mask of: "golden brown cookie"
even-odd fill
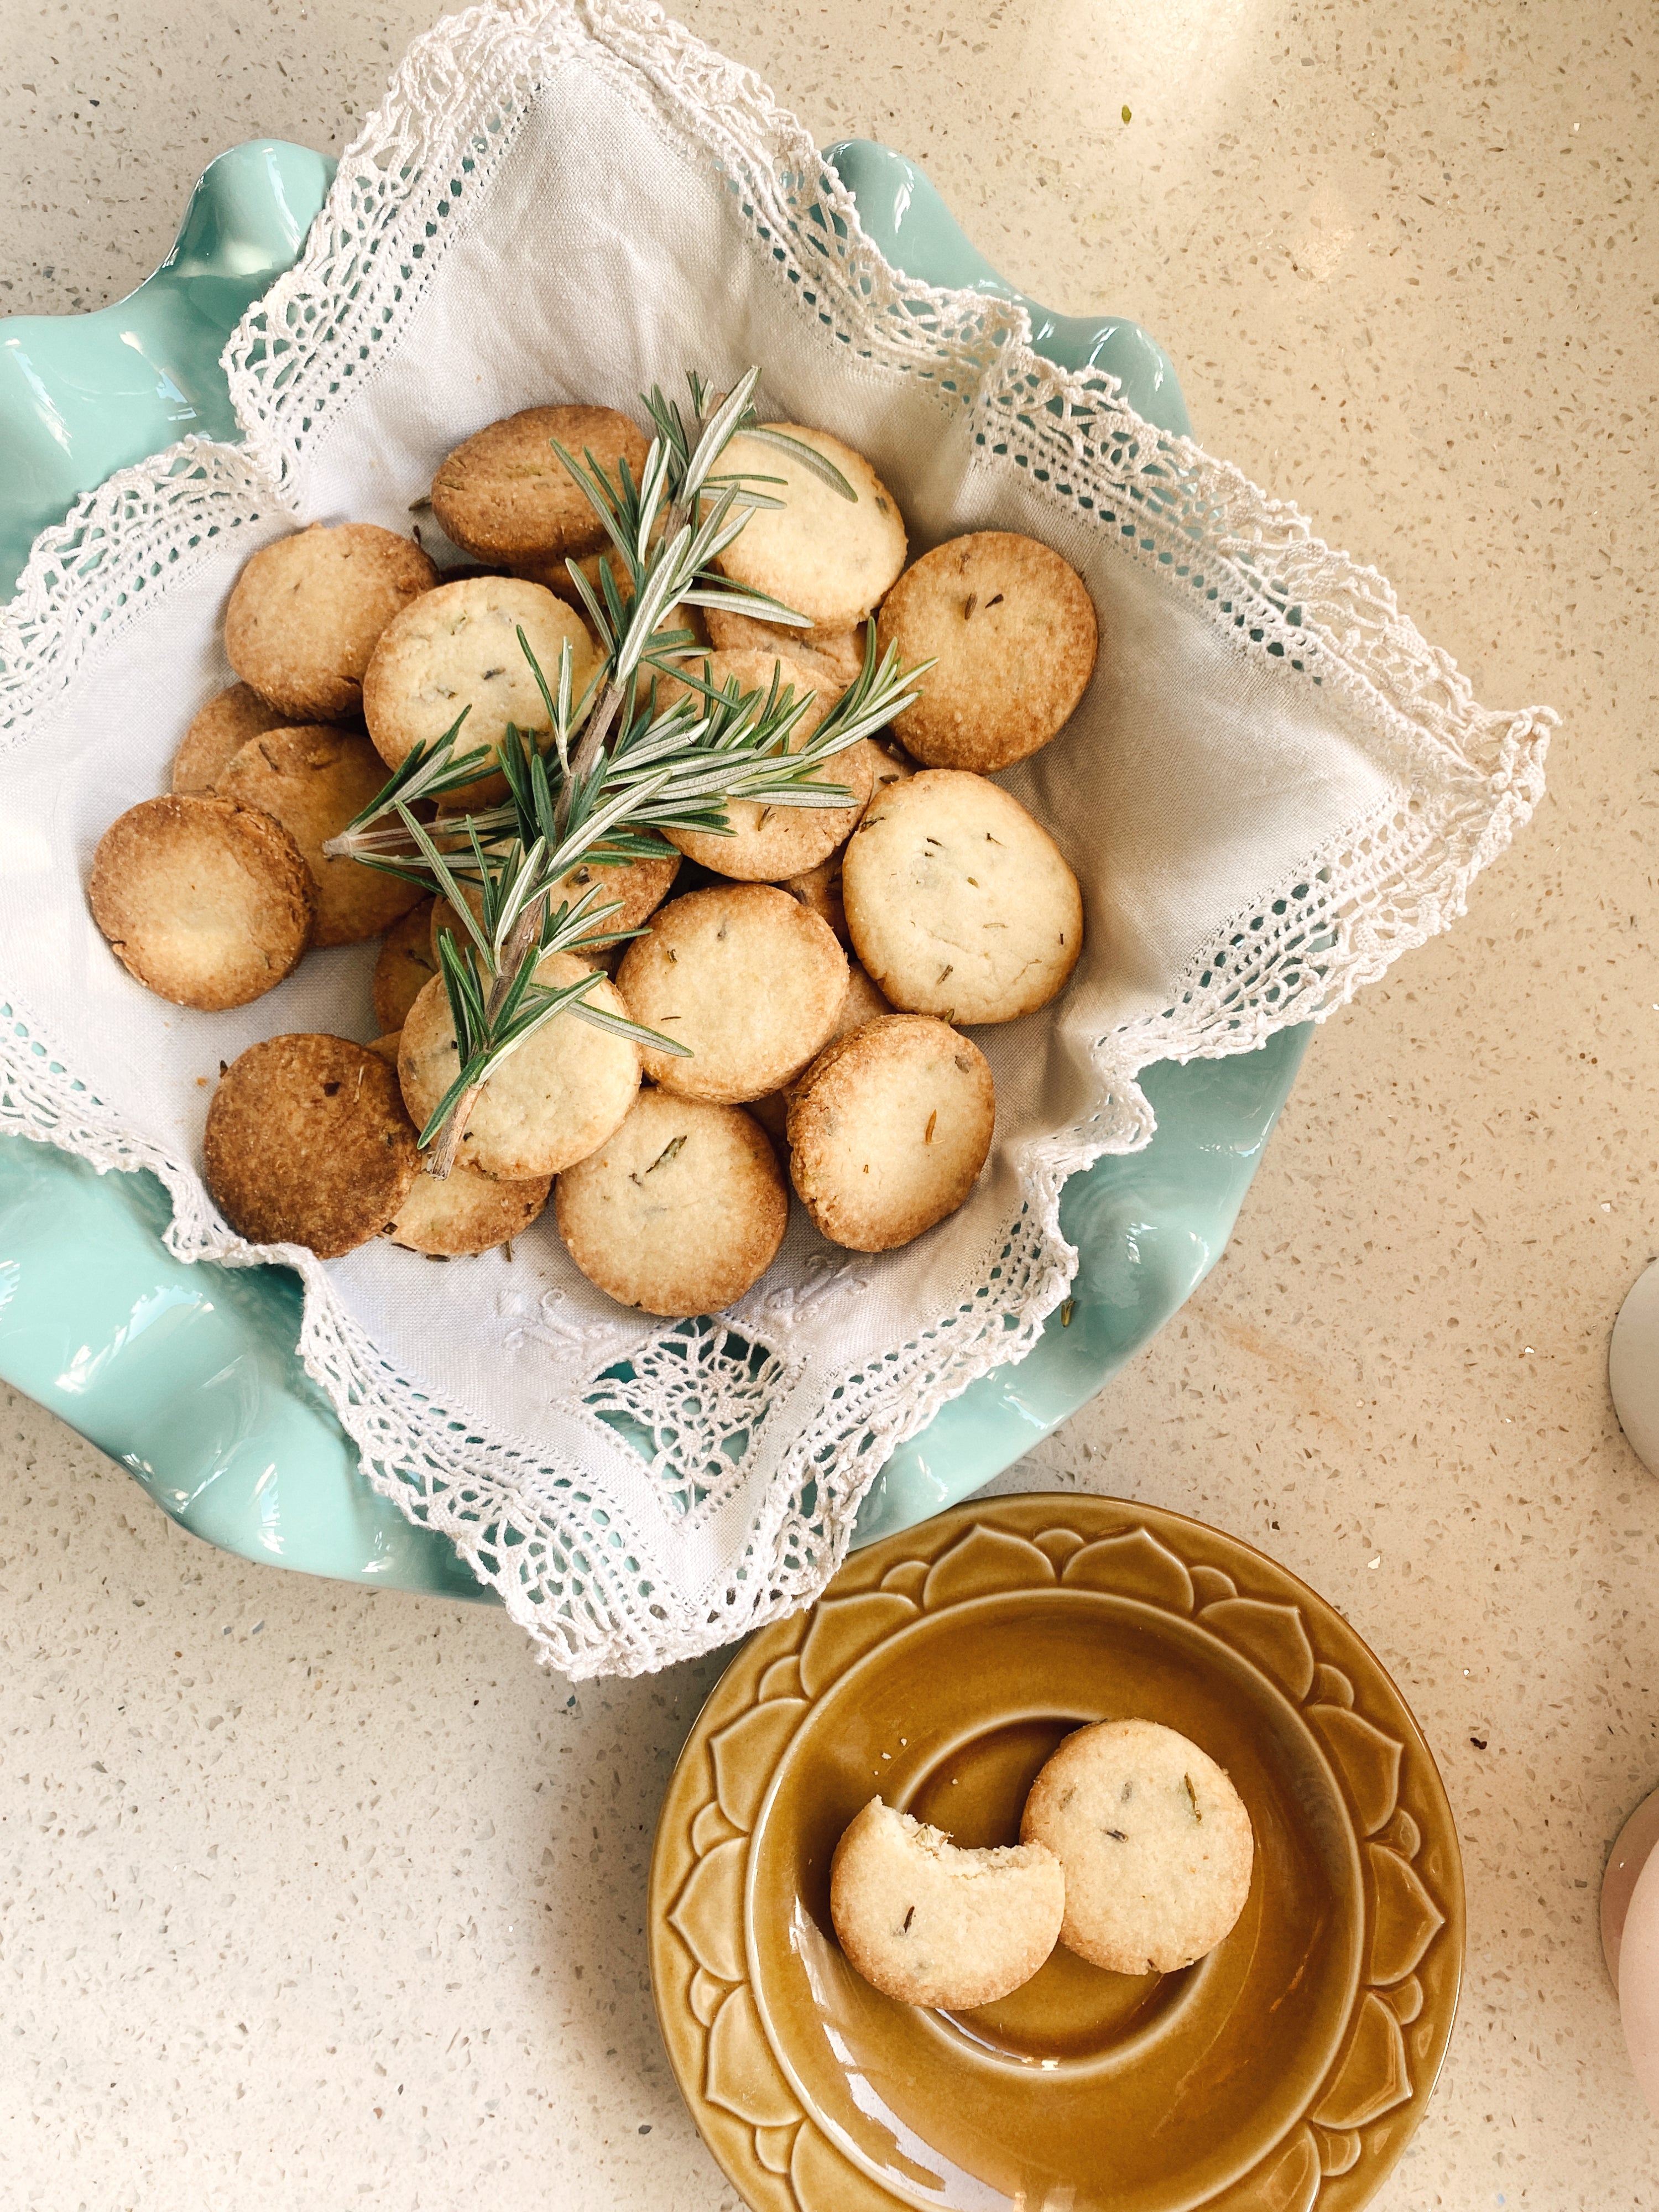
[[[842,880],[845,846],[838,848],[813,868],[781,880],[781,886],[827,923],[845,948],[851,945],[845,910]],[[869,743],[872,770],[871,803],[892,784],[908,779],[917,772],[911,760],[896,745],[872,739]]]
[[[221,1212],[238,1234],[256,1243],[294,1243],[309,1247],[320,1259],[338,1256],[367,1242],[396,1216],[418,1170],[416,1133],[404,1109],[395,1072],[369,1047],[325,1034],[282,1036],[251,1047],[223,1073],[209,1111],[204,1138],[206,1184]]]
[[[807,619],[816,631],[842,633],[862,621],[880,602],[902,569],[907,540],[898,504],[863,458],[825,431],[793,424],[771,425],[823,454],[852,485],[858,497],[852,502],[785,452],[741,433],[732,440],[720,462],[720,471],[783,479],[761,488],[785,503],[780,508],[757,510],[717,564],[728,577],[766,592]]]
[[[1133,1975],[1177,1971],[1211,1951],[1234,1926],[1248,1899],[1255,1851],[1249,1814],[1224,1769],[1195,1744],[1170,1728],[1138,1718],[1102,1722],[1068,1735],[1039,1773],[1024,1808],[1021,1840],[1047,1844],[1065,1869],[1066,1910],[1060,1938],[1069,1948],[1106,1971]]]
[[[866,630],[861,626],[830,633],[766,623],[746,616],[710,608],[705,617],[711,644],[722,652],[758,652],[787,658],[809,672],[825,708],[859,677],[864,665]]]
[[[225,623],[225,649],[236,674],[282,711],[289,724],[339,720],[361,712],[363,676],[383,630],[411,601],[436,584],[438,572],[428,556],[407,539],[374,525],[347,524],[330,528],[317,525],[267,545],[247,562],[230,597]]]
[[[385,1233],[392,1243],[433,1258],[476,1256],[507,1243],[536,1220],[544,1210],[552,1186],[550,1176],[512,1182],[492,1179],[473,1166],[460,1161],[448,1176],[441,1179],[423,1172],[417,1175]]]
[[[429,939],[434,899],[422,898],[386,933],[373,977],[373,1001],[376,1018],[388,1033],[400,1030],[410,1006],[424,985],[438,970]]]
[[[876,988],[862,967],[855,963],[850,968],[847,994],[824,1049],[862,1024],[896,1011]],[[748,1110],[756,1115],[780,1150],[787,1145],[787,1109],[795,1085],[789,1085],[749,1103]]]
[[[1076,708],[1094,671],[1098,628],[1093,602],[1081,578],[1061,556],[1035,539],[993,531],[954,538],[926,555],[899,579],[882,605],[878,628],[878,648],[896,647],[906,665],[933,659],[916,701],[894,719],[894,731],[909,752],[925,765],[989,773],[1028,757],[1055,735]]]
[[[1079,885],[1056,847],[1039,824],[1000,787],[967,771],[927,770],[890,787],[868,809],[844,854],[842,891],[849,932],[860,959],[895,1006],[967,1024],[1009,1021],[1049,1003],[1069,977],[1083,947],[1083,911]]]
[[[842,894],[842,870],[845,848],[836,849],[814,868],[782,880],[781,886],[825,923],[845,949],[850,946]]]
[[[397,768],[417,744],[435,742],[447,732],[465,708],[469,710],[457,740],[457,754],[483,745],[490,756],[477,780],[448,796],[452,805],[483,800],[506,788],[494,769],[496,746],[509,723],[545,742],[551,730],[546,706],[518,635],[521,629],[551,691],[556,694],[561,648],[568,643],[571,651],[573,699],[580,700],[597,665],[597,646],[585,624],[571,609],[539,585],[513,577],[485,577],[439,586],[386,626],[362,684],[364,714],[373,742],[388,767]]]
[[[853,794],[848,805],[832,808],[805,808],[733,799],[725,809],[732,834],[669,829],[665,834],[683,854],[729,879],[750,882],[777,882],[817,866],[849,836],[869,799],[878,757],[874,744],[865,739],[834,757],[813,780],[846,787]],[[742,651],[714,653],[698,665],[707,681],[722,690],[735,680],[744,693],[757,692],[764,701],[775,680],[799,698],[812,694],[811,702],[790,734],[789,750],[800,751],[819,727],[834,701],[819,696],[811,673],[778,653]]]
[[[491,1078],[473,1108],[462,1135],[459,1158],[499,1180],[520,1181],[556,1174],[586,1156],[616,1128],[632,1103],[640,1079],[640,1056],[633,1042],[566,1011],[553,1017],[514,1050]],[[416,1001],[403,1027],[398,1066],[404,1099],[418,1128],[423,1128],[459,1072],[452,1014],[443,979],[435,975]],[[535,981],[556,988],[592,971],[571,955],[550,952],[538,963]],[[594,1006],[624,1018],[627,1011],[614,986],[602,976],[589,994]]]
[[[975,1045],[942,1022],[924,1017],[893,1015],[867,1022],[825,1048],[791,1094],[787,1121],[792,1179],[817,1228],[831,1241],[860,1251],[883,1251],[907,1243],[957,1209],[970,1193],[989,1152],[994,1124],[994,1088],[989,1066]]]
[[[643,1056],[647,1074],[666,1091],[738,1104],[779,1088],[806,1066],[830,1033],[848,987],[847,958],[827,927],[781,890],[763,884],[734,884],[679,897],[659,911],[648,934],[635,941],[624,957],[617,981],[632,1019],[692,1048],[690,1058],[647,1048]]]
[[[381,1036],[371,1041],[368,1048],[395,1068],[398,1061],[401,1041],[401,1031],[393,1031]]]
[[[780,1089],[748,1102],[744,1109],[761,1125],[780,1157],[786,1157],[787,1146],[787,1126],[789,1092]]]
[[[355,943],[381,933],[413,908],[422,896],[417,885],[349,858],[331,858],[323,850],[325,841],[339,834],[374,798],[387,779],[385,765],[365,735],[314,725],[275,732],[252,739],[238,751],[219,780],[217,793],[240,805],[259,809],[283,824],[299,847],[318,886],[313,942],[319,946]]]
[[[648,441],[629,417],[607,407],[568,405],[531,408],[487,426],[455,449],[439,467],[431,489],[434,514],[448,538],[478,559],[532,572],[545,584],[568,558],[601,551],[611,541],[586,497],[552,449],[555,438],[580,463],[589,453],[613,483],[624,458],[637,486],[649,451]]]
[[[1053,1951],[1065,1909],[1065,1877],[1053,1853],[1036,1843],[978,1850],[959,1848],[941,1831],[884,1803],[877,1796],[854,1819],[837,1844],[831,1864],[830,1910],[835,1932],[849,1962],[872,1985],[899,2002],[956,2011],[974,2009],[1011,1994],[1035,1974]]]
[[[311,939],[316,897],[315,882],[294,838],[269,816],[221,798],[185,796],[149,799],[131,809],[107,829],[97,847],[89,885],[90,905],[97,925],[128,970],[149,988],[177,1003],[213,1012],[246,1004],[276,986],[296,965]]]
[[[233,757],[248,739],[289,725],[292,720],[244,684],[239,683],[217,694],[193,718],[174,758],[171,773],[171,788],[175,795],[204,795],[210,793]]]
[[[622,1126],[589,1157],[559,1177],[556,1202],[558,1228],[578,1268],[618,1303],[669,1318],[721,1310],[744,1295],[771,1265],[787,1225],[787,1192],[768,1138],[750,1115],[738,1109],[644,1089]]]

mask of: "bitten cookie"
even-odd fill
[[[831,1033],[848,988],[847,957],[827,927],[784,892],[763,884],[735,884],[687,895],[660,909],[648,934],[629,945],[617,981],[632,1019],[690,1047],[691,1058],[647,1048],[643,1056],[647,1074],[667,1092],[738,1104],[779,1088],[809,1062]]]
[[[849,1962],[874,1987],[899,2002],[957,2011],[970,2010],[1009,1995],[1037,1972],[1054,1948],[1065,1909],[1065,1884],[1060,1863],[1041,1844],[974,1850],[956,1847],[943,1832],[884,1804],[878,1796],[853,1820],[837,1845],[831,1865],[830,1909],[835,1932]]]
[[[675,1319],[721,1310],[742,1297],[766,1271],[781,1243],[787,1220],[787,1189],[767,1137],[750,1115],[738,1109],[644,1089],[620,1127],[589,1157],[559,1176],[556,1198],[556,1222],[574,1263],[591,1281],[620,1304]]]
[[[902,568],[907,541],[899,505],[861,456],[824,431],[791,423],[774,427],[823,455],[851,484],[858,497],[852,502],[786,452],[741,434],[732,440],[720,465],[722,474],[745,473],[784,480],[761,487],[784,505],[752,513],[742,533],[720,557],[717,564],[731,579],[760,589],[808,618],[816,631],[842,633],[860,623],[882,599]]]
[[[450,453],[434,476],[431,495],[434,518],[453,541],[483,562],[562,574],[564,559],[598,552],[610,543],[607,532],[586,498],[551,447],[555,438],[580,462],[589,450],[607,477],[617,481],[619,459],[625,459],[637,486],[648,453],[648,441],[629,417],[605,406],[565,405],[531,408],[487,426]]]
[[[371,985],[375,1017],[385,1032],[398,1032],[420,991],[436,972],[436,963],[428,941],[434,900],[427,896],[414,906],[386,933]]]
[[[511,1182],[494,1179],[463,1161],[442,1179],[419,1172],[385,1233],[392,1243],[433,1258],[476,1256],[507,1243],[537,1219],[544,1210],[552,1186],[549,1176]]]
[[[639,1084],[639,1053],[629,1038],[606,1031],[566,1010],[548,1021],[507,1058],[485,1085],[464,1128],[459,1158],[497,1179],[517,1182],[557,1173],[586,1156],[618,1126],[632,1103]],[[404,1025],[398,1066],[404,1097],[417,1128],[422,1129],[459,1073],[453,1019],[443,978],[435,976],[416,1000]],[[538,962],[535,981],[556,988],[592,971],[570,954],[550,953]],[[601,977],[589,994],[593,1006],[624,1018],[627,1010],[611,981]]]
[[[878,627],[879,648],[895,647],[906,664],[933,659],[917,700],[894,719],[895,732],[910,753],[927,766],[989,773],[1027,757],[1052,738],[1073,713],[1092,674],[1097,651],[1097,623],[1092,600],[1080,577],[1060,556],[1034,539],[994,531],[956,538],[923,556],[897,581],[882,605]]]
[[[787,1126],[793,1184],[819,1232],[836,1243],[860,1251],[882,1251],[907,1243],[957,1209],[969,1194],[988,1153],[994,1127],[994,1087],[989,1066],[975,1044],[937,1019],[891,1014],[866,1023],[825,1048],[791,1094]]]
[[[725,808],[732,834],[670,829],[664,833],[682,853],[725,878],[740,881],[775,883],[815,867],[842,845],[853,830],[869,800],[879,757],[873,744],[864,739],[832,757],[816,775],[816,781],[845,786],[853,794],[848,805],[830,808],[806,808],[732,799]],[[768,696],[774,682],[793,691],[797,699],[813,695],[790,735],[789,750],[799,751],[817,732],[832,704],[810,672],[777,653],[740,651],[713,653],[697,666],[712,685],[723,690],[735,680],[742,692]]]
[[[849,933],[860,960],[894,1006],[963,1024],[1006,1022],[1048,1004],[1062,988],[1081,954],[1084,913],[1079,884],[1048,833],[1000,787],[971,773],[930,769],[890,787],[869,806],[843,857],[842,889]]]
[[[371,1048],[325,1034],[280,1036],[250,1048],[223,1073],[209,1110],[204,1137],[205,1179],[215,1200],[232,1227],[252,1243],[304,1244],[321,1258],[337,1257],[362,1244],[394,1218],[419,1169],[415,1132],[403,1104],[395,1073]]]
[[[270,817],[220,798],[184,796],[145,800],[116,819],[97,845],[89,886],[90,907],[98,927],[131,974],[154,992],[179,1004],[213,1012],[246,1004],[276,986],[296,965],[311,939],[316,898],[315,883],[295,841]]]
[[[1171,1972],[1191,1964],[1220,1942],[1237,1920],[1249,1892],[1254,1849],[1249,1816],[1225,1771],[1203,1751],[1176,1731],[1142,1718],[1086,1726],[1067,1737],[1041,1771],[1029,1795],[1022,1821],[1022,1839],[1047,1844],[1065,1869],[1066,1911],[1060,1938],[1069,1948],[1103,1969],[1129,1974]]]
[[[799,629],[712,608],[704,614],[711,643],[722,652],[760,652],[792,659],[811,675],[822,704],[826,707],[858,678],[863,668],[866,635],[863,626],[831,632]]]
[[[210,793],[234,756],[249,739],[289,725],[292,719],[260,697],[248,684],[239,683],[217,694],[193,717],[173,763],[170,787],[175,795],[204,795]]]
[[[282,711],[289,724],[339,720],[361,711],[363,677],[381,634],[396,616],[437,582],[438,571],[426,555],[407,539],[374,525],[348,524],[329,528],[317,524],[265,547],[247,562],[230,597],[225,623],[225,651],[237,675]]]
[[[422,896],[417,885],[347,858],[331,858],[322,850],[325,841],[339,834],[374,798],[386,781],[386,767],[367,738],[357,732],[315,726],[277,731],[249,740],[233,758],[216,785],[218,795],[245,807],[258,808],[281,823],[299,847],[318,889],[313,941],[320,946],[354,943],[380,934],[415,906]]]
[[[594,638],[574,611],[539,585],[513,577],[485,577],[440,586],[413,605],[385,630],[363,680],[363,709],[370,737],[386,766],[396,769],[417,744],[442,738],[465,708],[469,710],[457,738],[457,754],[483,745],[489,755],[476,781],[449,795],[452,804],[505,790],[495,770],[496,745],[510,723],[544,741],[550,732],[550,715],[517,634],[521,628],[551,691],[556,695],[561,647],[568,642],[572,655],[572,700],[580,700],[598,663]]]

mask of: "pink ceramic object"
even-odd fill
[[[1607,1862],[1601,1893],[1601,1930],[1604,1957],[1620,2000],[1621,2019],[1633,2070],[1650,2110],[1659,2116],[1659,1791],[1640,1804],[1621,1831]]]

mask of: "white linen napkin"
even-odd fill
[[[648,1669],[724,1642],[811,1599],[842,1559],[859,1499],[884,1457],[976,1376],[1024,1353],[1074,1271],[1057,1215],[1065,1179],[1100,1155],[1144,1145],[1153,1124],[1135,1076],[1152,1060],[1247,1051],[1283,1024],[1322,1018],[1462,912],[1468,882],[1525,822],[1540,794],[1550,712],[1492,713],[1396,609],[1391,591],[1229,466],[1137,419],[1103,377],[1064,374],[1033,354],[1023,311],[905,279],[882,262],[807,137],[755,79],[639,0],[530,0],[472,9],[418,40],[349,152],[301,262],[249,315],[227,352],[242,447],[189,444],[112,480],[42,539],[0,631],[0,1121],[103,1166],[154,1168],[173,1195],[173,1246],[185,1256],[294,1264],[307,1284],[301,1352],[384,1493],[451,1538],[549,1656],[574,1675]],[[592,400],[632,410],[652,383],[678,393],[690,368],[726,389],[751,361],[763,366],[762,415],[825,426],[866,455],[902,504],[914,555],[961,531],[1004,527],[1043,538],[1085,575],[1101,618],[1100,667],[1073,723],[1033,761],[998,778],[1050,829],[1085,886],[1088,945],[1055,1008],[977,1035],[998,1086],[995,1149],[970,1202],[909,1248],[873,1260],[828,1246],[797,1210],[775,1269],[730,1316],[670,1326],[611,1306],[568,1262],[550,1214],[506,1255],[435,1267],[380,1242],[327,1266],[295,1248],[249,1248],[218,1217],[199,1177],[202,1125],[216,1069],[259,1037],[313,1028],[369,1038],[373,945],[318,952],[265,999],[225,1016],[171,1007],[126,976],[90,921],[84,887],[98,837],[124,808],[167,787],[169,759],[193,711],[229,677],[220,635],[226,597],[250,552],[304,522],[364,520],[403,531],[443,454],[483,423],[530,404]]]

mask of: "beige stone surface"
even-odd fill
[[[1435,2106],[1380,2204],[1389,2212],[1659,2203],[1659,2130],[1636,2100],[1595,1939],[1597,1883],[1611,1837],[1659,1775],[1659,1490],[1620,1439],[1604,1389],[1605,1343],[1620,1299],[1659,1246],[1654,441],[1659,335],[1659,21],[1644,0],[1454,7],[1450,0],[690,0],[694,27],[760,70],[821,139],[867,133],[919,156],[992,260],[1056,307],[1127,311],[1170,346],[1200,435],[1377,564],[1494,704],[1548,699],[1564,712],[1547,803],[1523,843],[1478,886],[1468,920],[1326,1026],[1221,1267],[1163,1337],[1001,1486],[1081,1485],[1190,1510],[1266,1547],[1340,1605],[1395,1672],[1439,1754],[1465,1843],[1471,1927],[1464,2009]],[[0,2109],[8,2204],[34,2207],[675,2208],[731,2206],[666,2077],[645,1982],[642,1890],[656,1797],[714,1663],[572,1696],[497,1613],[316,1583],[222,1557],[175,1531],[116,1469],[27,1402],[1,1413]],[[64,311],[119,295],[161,256],[202,162],[258,132],[337,146],[426,11],[415,6],[10,0],[0,17],[6,308]]]

